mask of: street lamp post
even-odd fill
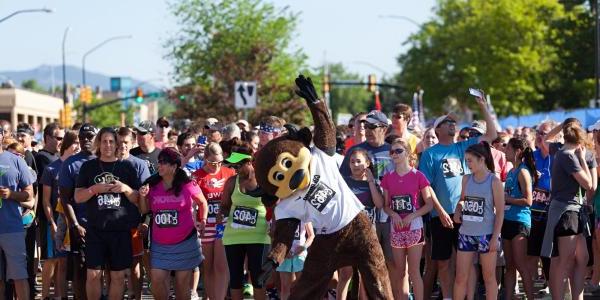
[[[84,54],[82,58],[82,86],[86,86],[86,73],[85,64],[87,56],[107,44],[113,41],[121,39],[130,39],[133,37],[130,35],[123,35],[121,36],[116,36],[109,38],[98,44]]]
[[[66,71],[66,64],[65,47],[67,35],[70,30],[70,27],[67,27],[64,32],[63,36],[62,47],[62,66],[63,94],[63,100],[65,105],[68,103],[67,94]]]
[[[53,9],[43,8],[41,9],[28,9],[20,10],[16,11],[5,17],[1,19],[0,18],[0,23],[1,23],[14,16],[19,14],[26,13],[32,13],[39,12],[52,13],[53,11]]]

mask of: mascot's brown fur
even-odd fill
[[[295,232],[300,221],[314,222],[316,237],[309,251],[300,280],[292,287],[290,299],[320,299],[326,293],[329,282],[333,274],[338,268],[346,266],[356,266],[361,274],[369,299],[392,299],[388,275],[382,250],[374,230],[367,216],[362,210],[362,206],[344,183],[334,162],[335,144],[335,128],[324,102],[318,98],[311,80],[301,75],[295,80],[298,87],[296,93],[306,99],[314,121],[314,141],[308,128],[297,129],[287,125],[288,134],[271,141],[258,152],[255,166],[257,180],[263,191],[280,199],[275,210],[276,221],[272,249],[264,266],[265,272],[263,279],[278,265],[284,260],[292,244]],[[315,149],[309,146],[313,139]]]

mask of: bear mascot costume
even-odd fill
[[[264,271],[263,280],[284,260],[291,246],[300,221],[312,222],[316,236],[312,245],[309,249],[302,274],[297,283],[292,287],[290,299],[322,299],[334,272],[341,267],[348,266],[357,267],[369,299],[392,299],[389,279],[382,250],[375,232],[363,206],[347,185],[339,172],[338,166],[334,157],[336,144],[336,130],[325,103],[319,100],[311,80],[301,75],[296,80],[297,94],[306,100],[314,122],[314,136],[307,127],[298,130],[293,126],[286,125],[288,133],[271,141],[258,151],[255,164],[256,178],[263,192],[279,199],[274,209],[275,227],[271,250],[263,267]]]

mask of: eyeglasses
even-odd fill
[[[390,151],[390,155],[395,155],[393,154],[399,155],[405,152],[406,151],[402,148],[398,148],[394,149],[391,149]]]
[[[459,137],[462,139],[469,139],[470,137],[468,134],[466,135],[460,135]]]
[[[224,162],[222,161],[210,161],[206,160],[206,163],[209,165],[214,166],[218,166],[222,164]]]

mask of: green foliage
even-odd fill
[[[235,81],[258,81],[259,107],[251,115],[250,119],[254,121],[262,116],[272,114],[281,116],[292,122],[303,121],[305,112],[303,103],[297,99],[293,100],[293,84],[295,76],[306,68],[305,63],[306,58],[301,50],[293,50],[290,45],[297,22],[297,14],[291,12],[286,8],[277,8],[271,4],[258,0],[181,0],[172,5],[172,10],[182,29],[165,44],[173,63],[175,80],[180,83],[174,99],[177,107],[174,117],[196,119],[216,116],[223,120],[233,120],[243,115],[233,107]],[[186,95],[185,99],[180,99],[178,95]]]
[[[96,109],[88,113],[88,117],[90,122],[99,128],[104,127],[109,127],[116,126],[121,124],[121,120],[120,115],[122,110],[121,103],[114,103]],[[135,110],[133,106],[133,101],[130,101],[129,109],[125,112],[126,116],[126,124],[133,124],[133,114]],[[93,98],[91,105],[102,102],[106,101],[106,99],[97,99]]]
[[[22,88],[32,91],[40,93],[46,93],[48,92],[44,87],[40,86],[38,82],[34,79],[30,79],[22,82],[21,87],[22,85]]]
[[[332,117],[336,120],[338,113],[347,113],[354,114],[358,112],[365,111],[372,109],[374,102],[372,93],[368,92],[364,86],[342,86],[330,85],[330,107],[332,111]],[[362,82],[367,81],[365,77],[358,74],[347,71],[341,62],[334,64],[329,64],[328,67],[331,81],[353,81]],[[322,87],[323,72],[323,68],[320,68],[319,78],[313,78],[313,82],[320,87]]]
[[[542,106],[548,82],[566,79],[551,75],[562,57],[559,40],[564,32],[556,27],[556,22],[564,20],[570,16],[557,0],[439,0],[434,19],[424,24],[419,32],[411,37],[408,42],[413,47],[398,59],[402,69],[397,79],[404,86],[414,87],[419,86],[424,87],[426,105],[436,111],[451,110],[447,105],[449,98],[456,98],[459,103],[473,105],[467,94],[468,87],[482,88],[492,96],[492,101],[498,113],[502,115],[515,113],[522,114],[530,113],[534,108]],[[406,99],[410,99],[410,95],[400,95]]]

